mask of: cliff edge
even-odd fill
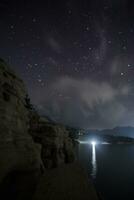
[[[40,147],[37,143],[36,145],[28,132],[29,120],[29,115],[28,110],[26,107],[26,97],[27,93],[22,80],[17,77],[14,72],[10,70],[8,66],[4,61],[0,59],[0,191],[1,195],[5,196],[6,200],[6,196],[14,195],[14,198],[20,199],[27,194],[29,196],[30,192],[34,187],[38,176],[40,172],[41,163],[40,152]]]
[[[64,126],[53,123],[40,117],[31,105],[23,82],[8,66],[1,58],[0,60],[0,199],[26,200],[34,199],[41,200],[39,199],[53,200],[60,199],[64,200],[81,199],[89,199],[96,200],[96,195],[88,181],[86,179],[79,165],[74,163],[75,157],[74,143],[69,135],[69,131]]]

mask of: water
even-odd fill
[[[79,147],[79,159],[80,161],[87,171],[90,177],[93,181],[95,185],[98,192],[103,196],[105,200],[134,200],[134,145],[100,145],[80,144]]]

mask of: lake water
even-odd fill
[[[95,186],[98,192],[103,196],[105,200],[134,200],[134,145],[96,145],[94,146],[90,144],[79,144],[78,151],[79,160],[87,171],[88,174],[95,184]]]

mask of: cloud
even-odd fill
[[[130,88],[126,85],[121,87],[114,87],[106,82],[102,82],[100,83],[86,79],[76,79],[65,77],[61,77],[63,78],[58,79],[47,88],[47,90],[42,91],[42,96],[35,93],[37,98],[36,103],[41,114],[46,115],[50,117],[54,120],[58,122],[64,123],[71,126],[87,128],[106,128],[113,127],[119,125],[123,123],[127,123],[126,116],[129,120],[129,116],[127,116],[128,110],[126,102],[122,100],[127,97],[130,92]]]

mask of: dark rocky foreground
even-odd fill
[[[78,163],[73,163],[71,164],[65,165],[58,167],[58,168],[47,171],[42,177],[37,187],[37,189],[35,193],[34,200],[42,200],[46,199],[51,200],[76,200],[74,199],[81,200],[96,200],[98,199],[95,191],[92,185],[88,180],[84,171]]]
[[[45,119],[41,119],[31,106],[29,99],[22,80],[17,77],[14,72],[12,72],[4,61],[0,59],[0,199],[12,199],[16,200],[31,199],[43,199],[47,200],[66,199],[82,199],[92,199],[92,200],[96,199],[96,195],[91,184],[86,179],[82,169],[75,162],[74,145],[72,140],[69,136],[69,131],[63,126],[55,124]]]

